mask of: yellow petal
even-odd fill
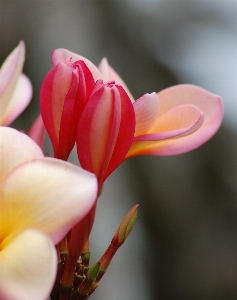
[[[47,299],[53,286],[56,274],[57,262],[56,252],[52,242],[46,235],[36,230],[30,229],[21,233],[5,248],[0,251],[0,299],[9,300],[42,300]]]
[[[69,163],[59,160],[51,158],[44,158],[22,164],[11,172],[5,178],[0,185],[0,240],[4,246],[10,243],[15,234],[20,230],[24,230],[30,227],[36,228],[48,234],[55,244],[59,242],[71,228],[87,214],[96,200],[97,190],[97,181],[94,175],[84,170]]]
[[[14,129],[6,127],[0,127],[0,183],[9,172],[14,168],[20,164],[27,161],[37,158],[43,157],[42,151],[38,145],[26,135]]]

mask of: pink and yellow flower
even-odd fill
[[[45,158],[39,146],[26,135],[10,128],[0,126],[0,298],[8,300],[47,299],[54,283],[57,266],[57,259],[54,244],[58,243],[72,227],[78,223],[88,213],[95,203],[97,192],[97,183],[94,175],[66,162],[51,158]]]
[[[13,50],[3,63],[0,70],[0,126],[8,126],[26,107],[29,103],[31,99],[32,95],[32,86],[27,76],[22,73],[23,66],[25,58],[25,49],[24,42],[20,41],[19,45]]]
[[[62,136],[61,144],[65,144],[69,140],[72,148],[76,141],[79,160],[82,167],[95,173],[101,184],[106,178],[124,159],[139,155],[172,155],[184,153],[197,148],[211,138],[217,131],[222,121],[223,115],[223,107],[221,98],[199,87],[187,84],[174,86],[157,93],[146,94],[135,101],[132,95],[124,82],[108,63],[106,59],[102,60],[98,68],[87,59],[65,49],[56,49],[52,56],[54,66],[44,80],[41,91],[41,109],[42,117],[49,135],[52,136],[51,132],[53,126],[54,134],[57,138],[51,137],[52,142],[60,138],[60,133],[63,129],[64,116],[68,122],[67,128],[72,127],[73,136],[67,129]],[[73,65],[83,65],[85,70],[82,84],[77,84],[77,96],[80,89],[88,91],[85,97],[72,96],[71,89],[75,89],[70,70],[69,74],[60,69],[62,65],[66,65],[69,61]],[[67,118],[63,108],[67,102],[71,102],[70,111],[74,110],[73,114],[77,114],[77,118]],[[92,84],[91,74],[95,83],[94,88],[87,89],[89,80]],[[48,120],[53,120],[55,126],[49,125]],[[50,77],[53,72],[53,81]]]

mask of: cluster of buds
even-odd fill
[[[125,241],[132,230],[137,218],[138,209],[138,205],[135,205],[126,215],[119,226],[109,246],[100,260],[90,267],[89,266],[90,257],[89,240],[85,243],[81,252],[71,273],[69,272],[65,272],[65,268],[70,258],[70,254],[68,250],[66,238],[58,246],[58,272],[56,281],[51,295],[51,299],[69,300],[87,300],[92,293],[96,290],[99,282],[105,273],[112,259],[117,251]]]

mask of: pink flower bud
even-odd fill
[[[49,135],[53,145],[55,158],[67,159],[75,143],[77,126],[78,126],[78,121],[94,85],[94,80],[90,71],[83,61],[77,61],[73,63],[69,59],[65,62],[61,62],[52,68],[46,76],[41,87],[40,100],[41,115],[46,129]]]
[[[94,89],[82,113],[79,121],[76,141],[77,145],[78,158],[83,168],[96,174],[100,187],[103,182],[118,166],[124,159],[132,143],[135,129],[135,116],[132,103],[122,86],[114,84],[114,81],[110,81],[104,84],[102,80],[98,80],[95,85]]]

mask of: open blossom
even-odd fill
[[[47,299],[55,279],[57,264],[57,258],[54,246],[64,237],[66,233],[88,213],[96,200],[97,190],[96,179],[94,175],[66,162],[51,158],[45,158],[39,146],[26,135],[8,127],[0,127],[0,245],[0,298],[10,300]]]
[[[86,98],[74,97],[73,104],[76,110],[76,103],[82,101],[79,111],[79,116],[76,120],[77,126],[75,124],[75,118],[67,119],[77,132],[71,140],[72,144],[76,142],[79,160],[83,168],[92,171],[97,175],[100,184],[124,159],[137,155],[173,155],[188,152],[200,146],[212,137],[218,129],[222,121],[223,115],[223,107],[221,98],[199,87],[187,84],[174,86],[157,93],[145,94],[135,101],[132,95],[124,82],[108,63],[106,59],[102,60],[98,68],[87,59],[65,49],[56,49],[52,56],[54,67],[50,72],[69,61],[73,64],[85,64],[96,82],[94,87]],[[57,111],[57,99],[55,95],[60,93],[64,94],[64,99],[73,84],[70,78],[70,84],[66,85],[59,75],[53,83],[58,89],[47,95],[46,85],[53,86],[47,75],[41,91],[41,111],[43,119],[55,119],[53,111]],[[121,108],[126,106],[126,109],[112,109],[111,103],[120,103]],[[123,97],[120,96],[113,98],[116,93],[111,90],[123,91]],[[57,116],[59,124],[63,115],[62,108]],[[121,137],[117,139],[114,128],[121,132]],[[44,120],[46,128],[50,135],[50,128]],[[84,89],[87,89],[85,72]],[[50,105],[51,112],[47,108],[46,100]],[[126,138],[122,138],[127,130],[129,132]],[[55,126],[58,135],[60,126]],[[65,143],[67,137],[66,133],[63,138]],[[115,148],[111,145],[117,144]],[[81,86],[77,85],[79,90]]]
[[[30,82],[26,75],[22,74],[22,71],[25,58],[25,49],[24,42],[20,41],[19,45],[13,50],[3,63],[0,70],[0,126],[6,126],[10,124],[26,107],[29,103],[31,99],[32,95],[32,87]]]

